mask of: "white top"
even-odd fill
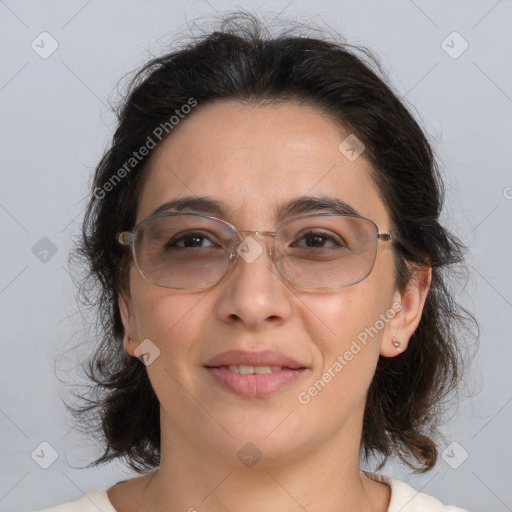
[[[373,480],[385,483],[391,487],[391,499],[387,512],[467,512],[466,510],[453,506],[445,506],[437,499],[429,495],[415,491],[412,487],[404,482],[377,473],[365,472],[366,475]],[[38,511],[41,512],[117,512],[109,500],[106,491],[97,489],[91,491],[78,500],[70,502],[58,506]]]

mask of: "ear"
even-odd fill
[[[405,290],[401,292],[397,290],[394,297],[393,310],[398,311],[386,327],[385,333],[381,343],[380,355],[387,357],[393,357],[403,352],[407,347],[409,340],[419,324],[427,296],[430,289],[431,279],[431,267],[426,265],[416,265],[414,269],[412,277]]]
[[[126,352],[133,357],[137,357],[134,352],[138,344],[138,335],[131,300],[131,298],[121,293],[118,297],[118,304],[124,329],[124,347]]]

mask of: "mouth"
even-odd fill
[[[227,369],[232,372],[244,375],[259,374],[257,375],[267,374],[279,371],[286,367],[276,366],[258,366],[236,365],[231,365],[227,366],[222,366],[217,368]]]
[[[269,396],[277,393],[300,378],[308,369],[293,359],[279,352],[271,351],[257,352],[231,351],[219,355],[210,360],[204,367],[217,385],[235,395],[248,398],[257,398]]]

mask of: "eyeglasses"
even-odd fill
[[[118,243],[131,247],[136,267],[144,279],[156,285],[172,289],[189,290],[205,288],[218,283],[226,276],[231,266],[240,255],[247,263],[252,263],[264,250],[258,241],[249,235],[274,237],[268,253],[283,276],[299,287],[318,289],[334,289],[353,285],[365,279],[372,270],[376,259],[378,240],[389,242],[392,238],[390,234],[381,234],[373,221],[356,215],[343,215],[330,213],[312,214],[293,218],[278,226],[275,231],[239,231],[226,221],[213,217],[195,213],[185,214],[170,212],[142,219],[135,226],[132,232],[122,232],[117,235]]]

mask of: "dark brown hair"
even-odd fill
[[[372,167],[372,173],[391,218],[397,286],[403,292],[411,277],[411,263],[432,265],[432,282],[420,323],[403,354],[393,358],[380,358],[368,392],[361,443],[362,457],[378,456],[383,464],[389,456],[397,456],[417,471],[431,470],[436,461],[440,414],[460,380],[463,361],[461,356],[462,328],[473,317],[458,305],[450,288],[450,272],[463,262],[462,244],[439,223],[444,191],[434,153],[421,127],[389,84],[376,59],[364,48],[301,33],[303,25],[270,37],[262,23],[249,13],[236,13],[226,17],[220,27],[160,57],[150,60],[133,78],[117,113],[119,122],[112,143],[96,168],[81,239],[74,254],[87,270],[80,287],[82,300],[96,309],[99,320],[95,351],[85,368],[92,385],[80,397],[85,403],[76,407],[68,406],[85,430],[100,435],[105,445],[104,453],[92,466],[122,456],[130,467],[140,472],[157,467],[160,459],[159,404],[142,362],[127,355],[122,347],[124,332],[117,301],[118,294],[126,289],[130,255],[116,242],[116,233],[133,228],[138,197],[150,154],[136,162],[129,160],[151,138],[155,143],[157,127],[166,126],[165,137],[172,136],[171,117],[193,98],[199,107],[216,100],[235,100],[246,103],[295,101],[323,110],[343,128],[357,136],[366,145],[365,155]]]

